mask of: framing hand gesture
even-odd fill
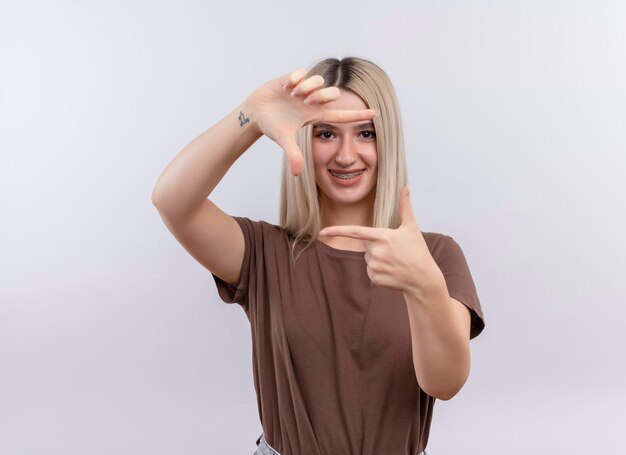
[[[376,116],[376,111],[372,109],[354,110],[344,110],[324,109],[321,105],[328,102],[333,101],[339,97],[341,91],[336,87],[329,87],[323,88],[324,80],[321,75],[315,75],[305,79],[307,72],[303,67],[267,83],[256,90],[248,97],[246,104],[250,111],[250,116],[257,125],[261,132],[277,143],[287,154],[292,175],[296,176],[302,173],[304,164],[303,155],[295,140],[298,129],[310,123],[316,123],[321,121],[343,123],[364,120],[370,120]]]
[[[324,228],[319,232],[319,236],[344,236],[363,240],[366,251],[364,256],[367,264],[367,272],[372,282],[376,285],[399,290],[405,292],[412,290],[421,294],[442,281],[443,275],[430,253],[413,213],[410,201],[408,185],[402,191],[400,197],[401,225],[396,229],[367,227],[363,226],[332,226]]]

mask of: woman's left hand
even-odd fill
[[[400,194],[400,207],[401,225],[396,229],[367,227],[363,226],[332,226],[321,229],[319,236],[344,236],[363,240],[365,251],[364,257],[367,265],[367,273],[372,282],[376,285],[399,290],[405,292],[412,292],[422,295],[434,286],[440,287],[445,281],[443,275],[430,253],[413,213],[410,201],[408,185],[406,185]]]

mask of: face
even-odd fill
[[[349,123],[335,123],[319,122],[313,125],[312,152],[317,186],[319,187],[321,204],[329,203],[349,205],[359,203],[370,202],[373,206],[377,177],[377,152],[375,128],[372,120],[363,120]],[[340,95],[336,100],[322,105],[324,109],[344,109],[351,110],[368,108],[364,101],[355,93],[345,89],[340,89]]]

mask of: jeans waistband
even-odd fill
[[[265,439],[262,433],[257,440],[256,443],[258,447],[256,451],[255,451],[253,455],[282,455],[269,445]]]

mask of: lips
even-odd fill
[[[361,175],[365,172],[365,169],[345,170],[337,170],[329,169],[328,172],[336,179],[346,182],[348,181],[352,181],[356,183]]]
[[[332,172],[338,174],[349,174],[359,172],[365,170],[363,167],[362,169],[346,170],[341,170],[329,169],[329,172]]]
[[[352,179],[360,176],[367,170],[363,169],[362,170],[358,170],[354,172],[348,172],[350,173],[342,172],[336,172],[332,170],[329,170],[330,175],[336,178],[345,179]]]

